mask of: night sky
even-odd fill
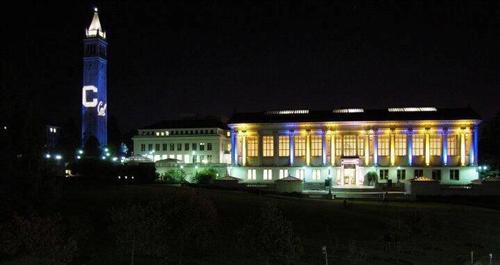
[[[82,39],[93,15],[92,7],[98,6],[101,21],[109,41],[108,84],[108,114],[116,118],[122,130],[137,128],[163,119],[173,119],[193,114],[230,116],[234,111],[257,111],[269,109],[331,109],[341,107],[433,106],[444,107],[463,107],[470,105],[487,119],[499,111],[500,63],[500,1],[358,1],[305,1],[301,4],[294,1],[191,1],[152,2],[132,1],[103,1],[67,3],[16,2],[2,7],[2,47],[4,84],[17,95],[44,103],[42,112],[50,121],[61,122],[71,116],[79,123],[82,80]]]

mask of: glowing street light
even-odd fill
[[[45,157],[46,159],[50,159],[51,157],[51,155],[50,154],[46,154]]]
[[[58,154],[58,155],[55,156],[56,161],[57,160],[61,160],[62,158],[62,156]]]

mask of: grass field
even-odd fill
[[[217,212],[216,234],[210,241],[213,246],[212,250],[202,255],[188,255],[182,264],[259,264],[255,256],[239,249],[237,245],[239,231],[247,224],[253,223],[266,203],[270,202],[276,205],[293,225],[294,233],[299,237],[304,250],[296,264],[324,264],[324,257],[321,250],[322,246],[327,246],[330,264],[462,264],[469,256],[470,250],[474,250],[478,257],[493,253],[495,257],[500,256],[500,210],[454,204],[423,202],[348,201],[347,207],[342,200],[314,200],[272,195],[262,195],[244,192],[206,189],[179,188],[162,185],[147,185],[139,186],[111,186],[100,188],[71,187],[66,189],[62,199],[54,206],[67,224],[81,227],[85,234],[79,241],[79,254],[75,264],[130,264],[130,259],[125,255],[118,253],[110,229],[110,209],[133,203],[161,200],[188,189],[212,202]],[[150,261],[138,258],[134,264],[157,264]]]

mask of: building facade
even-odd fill
[[[395,183],[416,177],[423,176],[437,180],[442,184],[467,184],[478,177],[477,167],[478,151],[478,126],[480,122],[479,114],[468,108],[460,109],[438,109],[433,107],[411,108],[367,109],[338,109],[326,111],[289,110],[234,114],[228,125],[231,132],[231,165],[228,170],[230,175],[248,182],[269,183],[288,176],[292,176],[308,182],[324,182],[326,178],[331,178],[334,186],[351,187],[370,186],[375,182],[370,179],[375,172],[378,183],[390,182]]]
[[[106,32],[102,29],[98,15],[97,8],[95,8],[93,18],[89,28],[86,29],[85,39],[83,40],[84,46],[83,69],[82,108],[81,109],[82,122],[81,129],[81,135],[82,147],[87,142],[90,137],[95,137],[101,147],[107,146],[107,49]]]
[[[160,160],[173,159],[182,164],[230,164],[230,159],[229,132],[225,124],[219,121],[213,120],[179,120],[177,121],[166,121],[139,129],[137,134],[132,138],[134,155],[144,156],[156,162]]]

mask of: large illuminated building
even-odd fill
[[[84,145],[90,137],[95,137],[101,147],[107,146],[107,47],[106,34],[101,26],[98,14],[97,8],[95,8],[93,18],[90,25],[86,30],[84,39],[83,76],[82,101],[81,113],[82,117],[81,135],[82,145]]]
[[[437,180],[442,184],[467,184],[478,178],[477,166],[478,152],[478,126],[480,122],[480,116],[470,108],[446,109],[430,107],[414,107],[410,108],[368,109],[338,109],[323,111],[301,110],[289,110],[234,114],[228,125],[231,132],[231,166],[229,170],[230,175],[248,182],[267,183],[289,176],[301,179],[306,183],[324,183],[325,179],[331,178],[334,186],[347,187],[359,187],[375,185],[370,178],[376,173],[377,182],[382,183],[390,182],[397,183],[411,178],[423,176]]]

